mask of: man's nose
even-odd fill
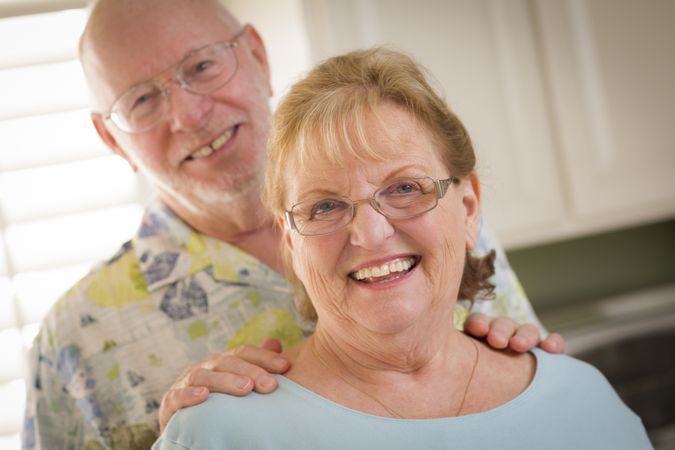
[[[354,217],[350,226],[350,241],[352,245],[358,246],[369,249],[376,249],[394,234],[394,228],[389,219],[380,213],[368,202],[358,204],[354,212]]]
[[[169,106],[168,117],[172,132],[177,132],[181,131],[186,132],[202,129],[208,122],[214,106],[214,102],[208,94],[204,95],[193,93],[186,90],[177,83],[170,83],[167,85]]]

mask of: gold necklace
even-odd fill
[[[404,419],[405,417],[388,406],[383,402],[363,389],[357,386],[346,378],[336,371],[333,373],[341,380],[350,386],[368,397],[377,403],[393,417],[400,419]],[[459,416],[464,406],[465,401],[479,361],[479,347],[473,339],[469,338],[474,347],[475,353],[475,357],[471,372],[464,390],[462,399],[454,416]],[[313,341],[311,347],[312,352],[322,365],[331,371],[330,367],[316,349]]]

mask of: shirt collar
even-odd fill
[[[155,200],[147,209],[143,217],[141,225],[134,239],[133,247],[146,283],[147,289],[151,292],[200,271],[207,271],[215,280],[232,283],[267,286],[272,288],[276,287],[287,290],[286,283],[280,275],[251,255],[228,243],[199,233],[180,218],[167,206],[159,200]]]

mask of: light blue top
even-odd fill
[[[652,448],[640,419],[623,403],[602,374],[590,365],[564,355],[552,355],[537,349],[533,351],[537,359],[536,373],[529,387],[516,398],[490,411],[458,417],[422,420],[406,420],[378,417],[350,409],[323,398],[282,376],[278,377],[279,387],[274,393],[266,395],[253,394],[242,398],[213,393],[204,404],[182,410],[173,417],[164,433],[154,445],[152,450],[265,449],[464,449],[478,450],[539,449],[589,449],[636,450]]]

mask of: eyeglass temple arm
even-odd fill
[[[438,191],[438,196],[439,198],[443,198],[447,191],[451,183],[457,184],[460,182],[459,178],[458,178],[454,176],[451,176],[447,179],[439,180],[436,182]]]
[[[294,221],[293,215],[291,211],[286,211],[284,212],[285,222],[285,229],[286,231],[290,231],[297,228]]]

